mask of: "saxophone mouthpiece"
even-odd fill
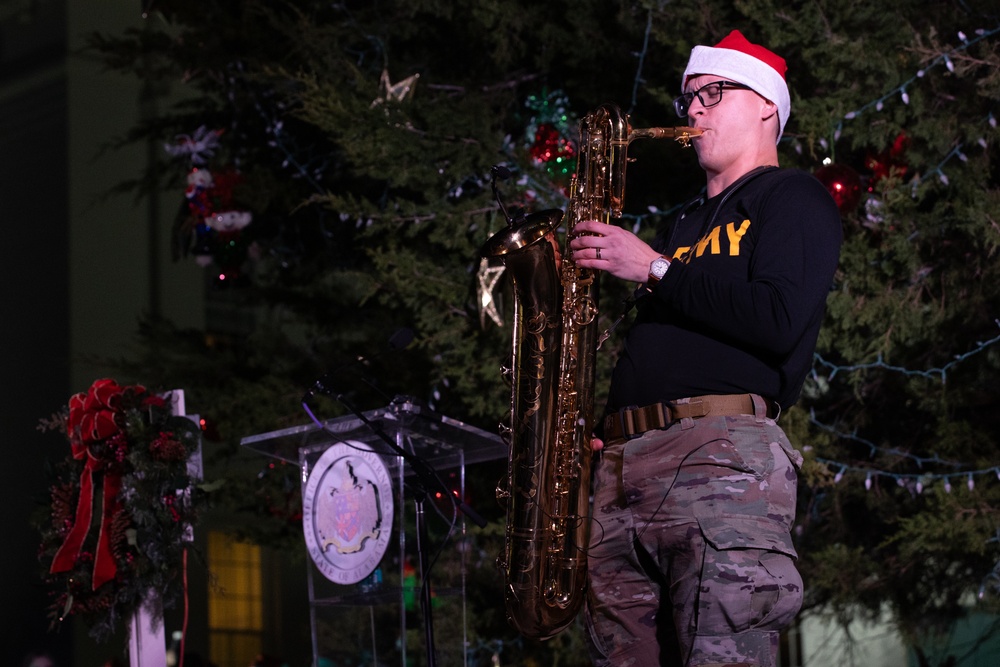
[[[673,138],[685,148],[690,147],[692,139],[702,135],[704,131],[700,129],[691,127],[678,127],[673,128],[675,132]]]

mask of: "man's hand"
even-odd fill
[[[648,277],[650,263],[660,255],[643,241],[629,231],[617,226],[594,221],[581,221],[574,226],[574,236],[568,245],[573,254],[573,260],[579,267],[602,270],[622,279],[639,283],[645,283]]]

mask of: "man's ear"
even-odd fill
[[[761,109],[761,120],[765,121],[778,114],[778,107],[774,102],[761,98],[763,102]]]

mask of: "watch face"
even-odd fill
[[[666,272],[669,266],[669,261],[662,257],[652,261],[650,268],[650,274],[658,280],[661,279]]]

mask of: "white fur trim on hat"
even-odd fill
[[[770,65],[751,55],[734,49],[703,46],[694,46],[682,80],[685,85],[690,77],[705,74],[709,74],[747,86],[777,106],[780,124],[778,136],[779,141],[790,113],[790,98],[788,88],[783,75]]]

